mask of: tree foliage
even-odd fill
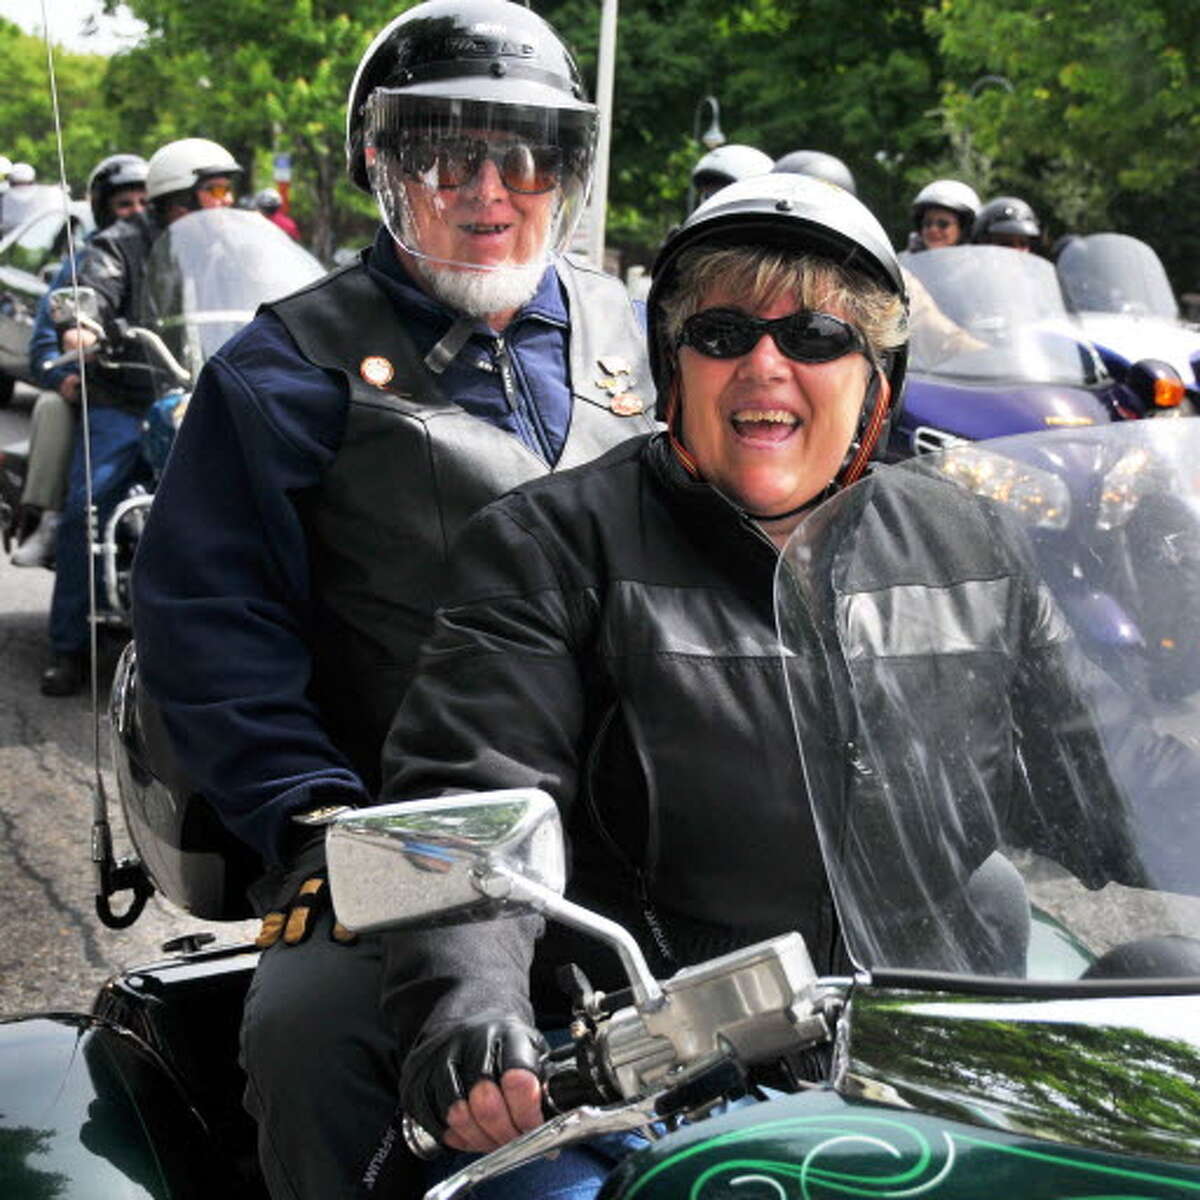
[[[608,214],[609,240],[642,262],[684,212],[691,168],[700,156],[698,110],[707,95],[718,99],[724,135],[777,156],[799,147],[826,150],[846,160],[858,179],[860,193],[899,242],[906,233],[911,196],[932,177],[961,177],[985,194],[1014,193],[1032,200],[1051,232],[1119,227],[1148,236],[1167,262],[1179,288],[1192,288],[1200,276],[1200,231],[1189,200],[1198,173],[1200,9],[1192,0],[872,0],[624,0],[620,10]],[[289,153],[294,163],[294,201],[308,240],[324,255],[348,236],[370,230],[372,204],[344,181],[343,144],[345,94],[358,59],[375,32],[408,4],[402,0],[130,0],[150,31],[140,46],[109,59],[58,54],[68,171],[78,181],[100,155],[121,147],[148,153],[168,138],[199,134],[224,142],[264,185],[272,153]],[[42,43],[0,22],[8,69],[0,83],[0,148],[49,172],[55,161]],[[595,82],[600,0],[532,0],[573,46],[589,83]]]
[[[942,96],[943,115],[965,144],[988,163],[989,186],[1025,196],[1061,230],[1085,232],[1127,226],[1128,217],[1148,199],[1175,212],[1175,231],[1196,240],[1196,220],[1178,192],[1183,181],[1193,179],[1200,146],[1200,9],[1187,0],[1007,0],[945,0],[928,14],[928,28],[936,36],[947,73]],[[1158,250],[1170,259],[1178,246],[1158,244]],[[1188,269],[1194,282],[1197,267],[1194,257]]]
[[[58,178],[59,164],[47,51],[42,39],[22,33],[17,26],[0,18],[0,59],[5,65],[0,74],[0,150],[13,161],[29,161],[43,180]],[[115,114],[96,101],[107,66],[105,59],[92,55],[54,53],[54,67],[64,145],[64,158],[69,179],[83,180],[96,161],[116,148],[117,128]]]
[[[402,7],[384,0],[359,0],[352,6],[341,0],[210,0],[201,5],[184,0],[130,0],[130,9],[150,27],[148,37],[138,47],[113,59],[106,83],[106,97],[130,137],[146,138],[153,146],[182,136],[209,136],[225,144],[240,162],[265,169],[272,153],[289,153],[305,186],[296,188],[299,213],[318,252],[328,258],[341,234],[354,225],[354,215],[371,209],[356,199],[344,177],[345,94],[359,59],[375,33]]]

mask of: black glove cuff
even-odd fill
[[[446,1130],[445,1117],[450,1107],[458,1100],[465,1099],[475,1083],[484,1078],[498,1082],[507,1069],[525,1069],[542,1078],[542,1061],[548,1050],[545,1040],[537,1030],[511,1017],[480,1017],[468,1024],[457,1025],[421,1041],[405,1061],[401,1074],[400,1087],[401,1104],[405,1111],[431,1134],[442,1137]]]

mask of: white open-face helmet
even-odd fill
[[[914,198],[912,209],[913,227],[919,231],[926,210],[931,207],[942,208],[954,213],[958,217],[963,242],[970,239],[974,222],[981,205],[980,197],[968,184],[954,179],[938,179],[924,186]]]
[[[240,176],[241,168],[230,152],[216,142],[201,138],[185,138],[164,145],[153,154],[149,161],[146,183],[148,199],[152,201],[177,192],[192,192],[203,180],[219,176]]]

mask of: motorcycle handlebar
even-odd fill
[[[42,371],[47,372],[68,366],[79,366],[85,360],[93,355],[82,349],[78,348],[66,351],[52,358],[45,360],[42,364]]]

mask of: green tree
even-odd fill
[[[21,1126],[0,1128],[0,1194],[13,1200],[53,1200],[62,1195],[70,1182],[67,1176],[58,1172],[40,1170],[30,1165],[29,1160],[49,1154],[53,1132]]]
[[[609,236],[644,262],[665,232],[683,216],[691,169],[704,151],[694,135],[697,106],[710,93],[718,99],[727,141],[753,144],[775,158],[797,148],[820,149],[843,158],[857,177],[861,194],[900,237],[912,192],[905,171],[937,153],[944,137],[935,113],[940,75],[935,41],[924,25],[924,0],[884,0],[869,6],[848,6],[840,0],[675,0],[625,0],[621,3],[611,156]],[[594,78],[600,6],[594,0],[563,0],[540,7],[575,47],[589,82]]]
[[[936,37],[949,77],[942,90],[941,113],[949,131],[957,131],[990,166],[989,188],[1025,195],[1059,229],[1083,232],[1121,225],[1150,198],[1158,209],[1172,211],[1174,232],[1197,226],[1182,182],[1192,180],[1200,146],[1200,81],[1195,63],[1200,52],[1200,11],[1188,0],[1143,0],[1133,5],[1115,0],[946,0],[929,11],[928,28]],[[1158,249],[1169,252],[1179,248],[1160,243]]]
[[[5,64],[0,76],[0,151],[12,160],[32,162],[42,180],[56,180],[60,172],[46,45],[41,38],[26,35],[15,25],[0,18],[0,60]],[[117,149],[117,124],[111,112],[95,102],[107,64],[101,56],[55,52],[54,63],[67,174],[78,188],[97,160]]]
[[[361,216],[374,211],[368,199],[355,192],[344,177],[345,96],[358,61],[374,34],[405,5],[391,0],[358,0],[352,7],[343,0],[207,0],[203,5],[184,0],[132,0],[130,7],[150,28],[142,44],[112,60],[105,84],[106,99],[120,114],[123,127],[150,149],[179,136],[207,136],[223,143],[245,166],[268,162],[272,151],[292,154],[298,212],[316,252],[328,260],[343,233],[362,226]]]

